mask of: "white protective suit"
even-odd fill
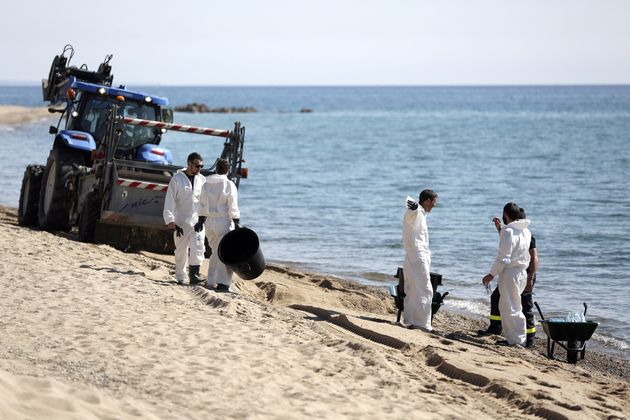
[[[527,283],[527,277],[526,270],[530,261],[529,247],[531,240],[531,234],[528,228],[530,221],[526,219],[520,219],[510,223],[501,230],[500,234],[498,255],[489,273],[498,277],[498,286],[500,294],[499,307],[501,315],[502,333],[510,345],[524,345],[526,341],[526,319],[522,312],[521,295]]]
[[[431,310],[433,295],[433,290],[430,280],[430,271],[431,253],[429,249],[429,242],[428,227],[426,219],[426,212],[420,204],[416,210],[406,209],[403,221],[403,240],[405,252],[405,257],[403,267],[405,281],[404,286],[405,295],[404,302],[404,324],[422,328],[431,331]]]
[[[200,215],[207,217],[205,224],[208,241],[212,251],[209,262],[207,281],[206,286],[213,287],[219,284],[230,286],[232,275],[232,270],[227,267],[219,260],[218,253],[218,247],[220,242],[224,235],[234,229],[234,225],[232,219],[240,219],[240,213],[237,201],[237,189],[235,184],[224,175],[213,174],[207,177],[201,193],[201,198]]]
[[[179,283],[184,282],[187,277],[186,270],[186,265],[201,265],[204,258],[204,231],[194,232],[194,226],[198,220],[198,210],[202,188],[206,181],[205,177],[200,174],[195,175],[194,182],[194,189],[185,173],[185,169],[179,169],[170,181],[166,195],[163,212],[163,218],[166,225],[172,222],[183,229],[183,235],[178,237],[174,232],[176,272],[176,278]]]

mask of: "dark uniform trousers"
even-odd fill
[[[527,339],[533,339],[536,333],[536,329],[533,308],[534,307],[533,300],[533,292],[523,292],[521,295],[522,311],[526,319],[526,327]],[[491,296],[490,325],[488,330],[499,335],[502,331],[501,322],[501,317],[499,309],[499,304],[500,294],[497,286],[494,290]],[[536,280],[536,275],[533,276],[532,283],[532,290]]]

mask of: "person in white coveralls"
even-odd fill
[[[220,293],[230,291],[232,275],[232,270],[220,261],[218,254],[218,248],[222,238],[229,232],[235,228],[239,228],[240,216],[237,199],[237,187],[227,176],[229,166],[226,160],[221,159],[217,162],[216,173],[207,177],[201,193],[200,215],[207,217],[206,222],[206,233],[212,252],[210,257],[206,284],[206,288],[213,288]]]
[[[405,297],[404,301],[403,324],[412,328],[416,327],[428,331],[432,331],[431,317],[433,290],[430,280],[430,273],[431,253],[429,247],[429,237],[426,216],[437,204],[437,194],[429,189],[424,189],[419,196],[419,202],[416,202],[408,197],[406,204],[406,210],[403,221],[403,239],[405,254],[403,269],[405,281],[404,286]]]
[[[486,287],[498,275],[498,286],[500,295],[499,308],[501,315],[501,321],[502,333],[506,340],[497,340],[497,345],[526,345],[526,320],[522,310],[521,296],[527,284],[527,275],[526,271],[530,262],[530,255],[529,251],[531,238],[531,234],[528,228],[530,221],[521,217],[521,208],[515,203],[510,202],[505,205],[503,211],[503,221],[505,225],[500,232],[498,255],[491,268],[490,273],[483,277],[482,282]]]
[[[163,216],[166,225],[174,231],[176,274],[176,281],[180,284],[186,284],[186,267],[189,263],[188,272],[190,285],[201,283],[200,268],[204,258],[204,219],[198,217],[198,209],[202,188],[207,179],[200,173],[203,164],[203,160],[200,154],[194,152],[187,157],[187,167],[176,172],[169,183],[164,203]]]

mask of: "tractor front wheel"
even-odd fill
[[[84,204],[80,212],[78,224],[78,236],[80,241],[92,243],[95,239],[95,235],[96,225],[100,217],[100,202],[94,192],[90,192],[87,196]]]
[[[69,211],[71,207],[70,198],[67,185],[73,173],[73,164],[82,162],[82,158],[74,154],[72,150],[67,150],[61,146],[55,146],[49,156],[47,164],[43,174],[38,210],[38,221],[41,228],[47,230],[62,230],[66,231],[70,229]]]

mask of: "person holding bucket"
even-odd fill
[[[207,288],[213,288],[220,293],[230,291],[232,275],[232,270],[219,260],[218,249],[222,238],[229,232],[239,227],[240,215],[237,199],[237,187],[227,176],[229,165],[226,160],[220,159],[216,166],[216,173],[207,177],[201,192],[199,214],[206,217],[205,225],[207,238],[212,251],[209,261],[207,280],[205,284]]]

